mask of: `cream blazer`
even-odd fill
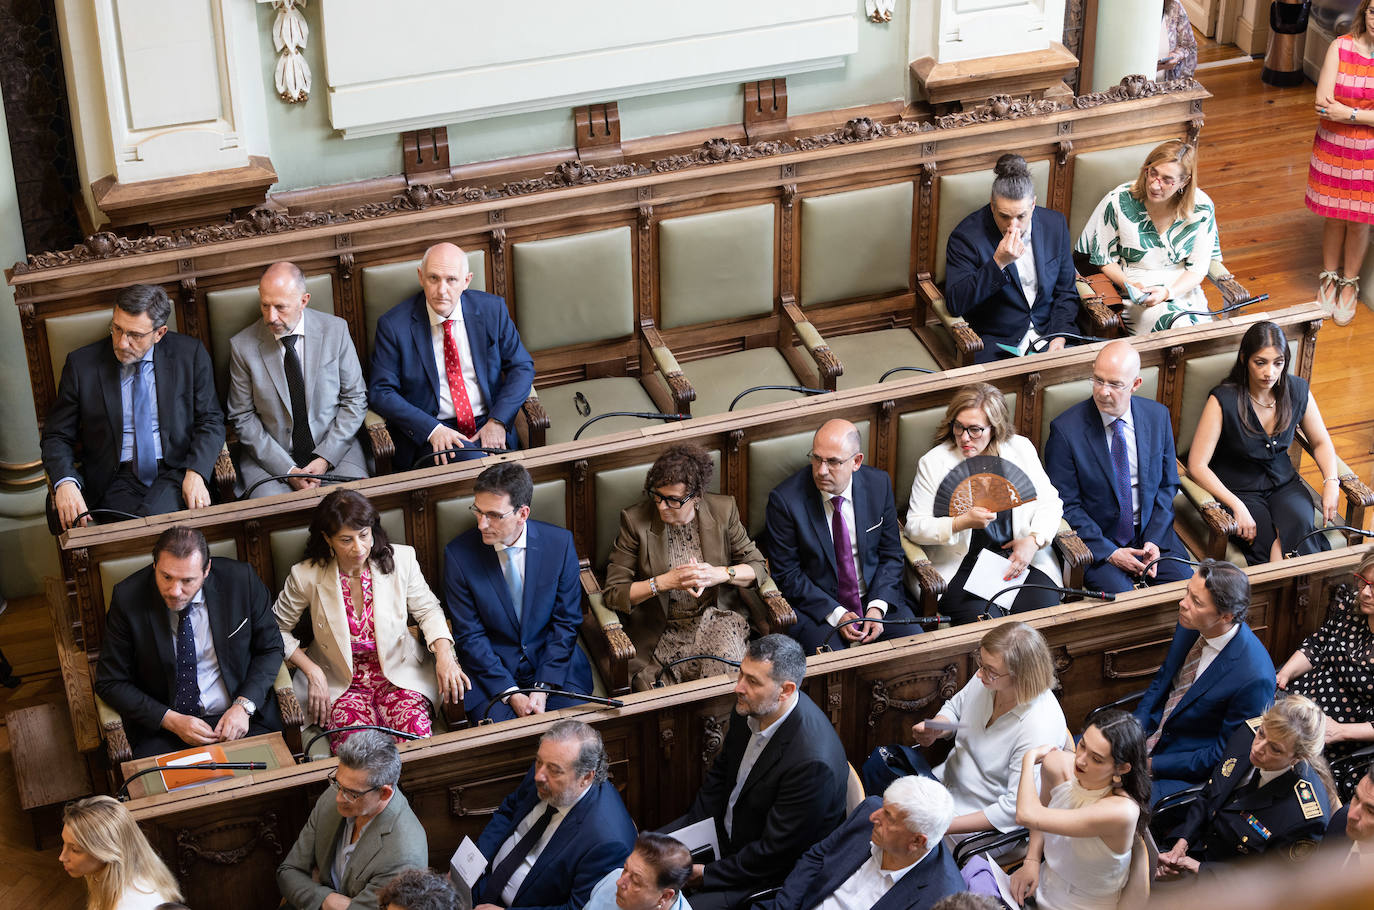
[[[947,444],[940,444],[921,457],[912,490],[904,532],[913,541],[921,545],[934,567],[947,581],[955,575],[970,546],[972,529],[954,533],[953,518],[933,516],[935,494],[946,474],[963,460],[962,455]],[[1047,543],[1036,552],[1031,564],[1047,574],[1055,584],[1062,584],[1062,575],[1052,552],[1052,542],[1059,530],[1064,506],[1041,464],[1034,446],[1024,437],[1014,435],[1000,445],[998,454],[1026,474],[1036,489],[1037,499],[1012,509],[1013,535],[1018,538],[1034,532]]]
[[[397,687],[419,692],[437,705],[437,687],[434,660],[425,643],[453,638],[440,604],[423,577],[412,547],[393,543],[395,571],[384,575],[372,564],[374,629],[380,665],[387,680]],[[349,632],[336,561],[332,560],[320,567],[304,560],[294,566],[273,608],[283,640],[284,656],[289,658],[301,645],[292,632],[306,608],[310,609],[315,637],[306,654],[321,667],[328,683],[330,704],[346,691],[354,674]],[[407,629],[407,615],[415,618],[423,636],[424,644]]]

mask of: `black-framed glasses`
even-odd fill
[[[978,671],[984,673],[990,682],[995,682],[1001,678],[1013,676],[1012,672],[999,673],[986,666],[982,661],[980,653],[974,653],[974,661]]]
[[[149,332],[134,332],[128,331],[117,325],[115,322],[111,321],[109,328],[110,336],[117,341],[122,338],[126,338],[131,342],[135,344],[141,344],[147,339],[157,334],[161,326]]]
[[[352,790],[341,785],[338,781],[337,776],[337,771],[330,773],[327,777],[327,782],[333,787],[350,803],[356,801],[369,793],[379,790],[382,786],[377,786],[361,791]]]
[[[656,504],[661,505],[666,505],[670,508],[675,510],[681,508],[694,499],[697,494],[693,491],[682,497],[675,497],[662,494],[655,490],[648,491]]]
[[[1113,392],[1121,392],[1127,389],[1127,385],[1121,382],[1105,380],[1093,375],[1090,380],[1093,386],[1104,388]]]
[[[473,515],[479,518],[485,518],[490,522],[498,522],[514,514],[519,510],[513,509],[504,512],[482,511],[474,505],[470,505],[469,510]]]
[[[982,437],[984,433],[988,431],[989,427],[976,425],[966,426],[955,420],[951,422],[952,435],[956,438],[965,434],[971,439],[978,439]]]

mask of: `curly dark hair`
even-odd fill
[[[458,910],[458,896],[447,878],[425,869],[412,868],[404,871],[389,882],[377,896],[379,910],[385,910],[392,905],[409,910]]]
[[[354,530],[371,529],[373,540],[370,560],[382,574],[390,574],[394,569],[393,549],[376,509],[366,497],[352,489],[336,489],[323,498],[314,511],[309,530],[309,538],[305,547],[305,558],[318,567],[325,565],[333,558],[332,550],[326,538],[333,536],[345,528]]]
[[[700,446],[690,443],[679,443],[671,446],[658,457],[646,474],[644,490],[646,494],[661,487],[680,483],[685,485],[689,495],[698,495],[705,491],[713,476],[714,464],[710,455]]]

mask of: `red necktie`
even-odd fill
[[[471,438],[476,433],[475,420],[462,372],[462,365],[457,343],[452,331],[454,320],[448,319],[442,323],[444,360],[447,377],[455,413],[456,430],[460,433]]]

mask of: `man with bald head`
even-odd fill
[[[902,585],[903,559],[891,480],[884,471],[864,465],[860,433],[851,422],[834,418],[816,430],[809,455],[810,464],[779,484],[770,494],[762,545],[769,559],[770,573],[798,616],[791,633],[809,655],[828,640],[833,648],[910,635],[920,629],[912,624],[886,626],[873,620],[911,620]]]
[[[422,291],[391,309],[377,321],[369,392],[373,409],[385,418],[395,446],[394,466],[401,471],[421,460],[421,467],[456,459],[453,455],[427,455],[466,446],[518,448],[514,418],[533,387],[534,367],[502,298],[469,288],[472,278],[466,254],[452,243],[439,243],[426,250],[419,269]]]
[[[1125,339],[1106,344],[1093,362],[1092,397],[1067,409],[1051,423],[1044,459],[1049,476],[1064,503],[1064,517],[1092,553],[1093,562],[1085,571],[1084,586],[1116,594],[1131,589],[1136,583],[1155,584],[1189,579],[1191,567],[1168,559],[1146,569],[1146,565],[1162,556],[1189,558],[1173,528],[1173,501],[1179,487],[1175,444],[1168,408],[1151,399],[1134,395],[1142,384],[1138,351]]]
[[[307,307],[310,298],[302,272],[289,261],[271,265],[259,280],[261,318],[231,338],[230,385],[227,401],[228,416],[242,445],[239,463],[241,481],[254,498],[319,486],[313,476],[327,473],[351,477],[369,476],[358,436],[368,406],[359,360],[344,319]],[[275,475],[291,475],[289,479],[258,482]]]

